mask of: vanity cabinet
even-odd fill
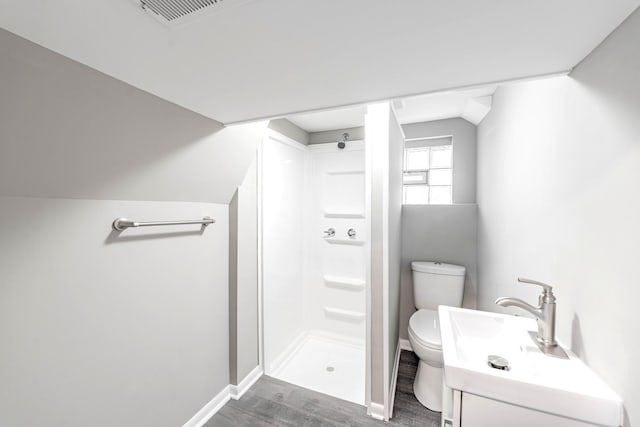
[[[593,427],[597,425],[527,408],[457,390],[445,389],[442,417],[442,427],[515,427]]]
[[[511,427],[515,426],[522,427],[591,427],[595,424],[590,424],[579,421],[502,402],[468,393],[462,393],[461,413],[460,417],[461,427]]]

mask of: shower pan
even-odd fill
[[[367,234],[365,207],[364,145],[362,141],[350,141],[341,149],[335,143],[304,146],[274,132],[263,143],[261,152],[262,236],[262,267],[263,359],[266,374],[303,387],[361,404],[365,404],[366,326],[366,297]]]

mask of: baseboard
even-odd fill
[[[241,398],[246,392],[263,374],[263,372],[260,366],[256,366],[238,385],[230,385],[230,395],[231,399],[237,400]]]
[[[393,413],[397,383],[399,366],[400,361],[400,357],[402,349],[402,344],[399,338],[397,345],[396,351],[393,368],[393,372],[391,380],[391,385],[389,393],[389,414],[388,418],[393,418]]]
[[[379,420],[384,421],[384,405],[371,402],[368,409],[368,414],[373,418]]]
[[[400,338],[399,342],[402,350],[413,351],[410,341],[407,339]]]
[[[219,393],[209,402],[202,408],[188,421],[182,427],[201,427],[217,412],[230,400],[230,386],[225,386],[223,390]]]

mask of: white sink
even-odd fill
[[[443,306],[439,306],[439,315],[444,362],[445,382],[449,388],[545,412],[605,426],[622,426],[622,402],[618,395],[579,359],[568,350],[566,358],[557,357],[543,353],[531,337],[537,330],[535,319]],[[488,355],[495,355],[508,359],[509,370],[499,370],[488,366]]]

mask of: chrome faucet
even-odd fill
[[[538,326],[537,341],[544,347],[554,347],[558,345],[555,339],[555,327],[556,299],[553,293],[552,286],[533,280],[522,278],[518,278],[518,282],[537,285],[542,287],[543,291],[539,298],[538,306],[535,307],[518,298],[506,297],[498,298],[495,303],[503,307],[515,306],[527,311],[535,316]]]

